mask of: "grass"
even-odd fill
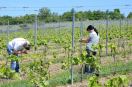
[[[52,76],[50,80],[49,79],[49,84],[51,84],[47,87],[54,87],[60,85],[64,85],[68,83],[70,84],[70,73],[67,71],[63,71],[65,72],[60,73],[55,76]],[[1,84],[0,87],[32,87],[32,85],[27,82],[29,81],[25,80],[20,81],[12,82],[5,84]],[[74,73],[74,82],[76,82],[80,81],[80,78],[78,73]]]
[[[128,73],[132,71],[132,66],[131,68],[132,64],[132,61],[127,62],[129,63],[119,62],[115,64],[111,64],[106,66],[102,66],[101,70],[100,72],[101,76],[105,76],[113,74],[113,72],[119,73],[123,74]],[[49,87],[54,87],[60,85],[65,85],[69,83],[70,85],[70,75],[69,71],[66,71],[62,72],[54,76],[53,75],[49,81],[50,84]],[[29,81],[23,80],[21,81],[12,82],[5,84],[1,84],[0,87],[32,87],[32,85],[27,82]],[[79,73],[75,71],[74,74],[74,82],[79,82],[80,80],[80,75]],[[86,79],[88,76],[89,75],[84,74],[83,79]]]
[[[24,80],[21,80],[17,81],[4,84],[0,84],[0,87],[32,87],[32,85],[27,82],[29,81]]]
[[[57,75],[52,77],[49,82],[50,82],[50,87],[58,86],[59,85],[63,85],[70,84],[71,80],[70,81],[70,77],[71,79],[69,71],[65,71],[65,72],[60,73]],[[74,72],[74,77],[73,75],[74,79],[73,78],[74,82],[78,82],[82,79],[80,79],[80,74],[78,72]]]
[[[100,73],[103,77],[104,76],[114,73],[122,73],[123,74],[128,73],[132,71],[132,61],[127,62],[129,63],[120,62],[114,63],[116,64],[111,64],[106,66],[102,66]]]

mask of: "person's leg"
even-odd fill
[[[90,67],[90,65],[86,64],[85,65],[85,70],[84,68],[85,73],[90,73],[91,72]],[[86,49],[87,55],[86,56],[87,58],[91,57],[91,51],[88,49]]]
[[[16,61],[11,61],[11,70],[15,70],[16,66]]]
[[[15,70],[16,66],[16,61],[11,60],[11,62],[10,66],[11,70]],[[9,57],[12,53],[12,49],[10,49],[7,45],[7,52],[9,55]]]
[[[95,71],[95,68],[94,67],[87,64],[85,66],[85,72],[90,73],[91,73]],[[86,57],[88,58],[92,56],[92,55],[96,56],[97,52],[96,51],[92,51],[88,49],[86,49],[87,53]]]
[[[8,55],[11,55],[12,54],[12,50],[10,49],[8,48],[10,47],[7,47],[7,51]]]
[[[86,56],[87,58],[91,56],[90,53],[92,52],[88,49],[86,49],[87,55]]]
[[[92,65],[90,69],[91,71],[91,73],[95,71],[95,69]],[[96,51],[92,51],[92,55],[95,56],[96,56],[97,52]]]
[[[17,60],[15,70],[17,72],[19,72],[19,62]]]

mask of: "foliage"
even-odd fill
[[[115,76],[110,79],[105,83],[105,87],[128,87],[129,83],[128,77],[125,75],[121,75],[119,76]]]
[[[3,64],[0,68],[0,78],[5,78],[12,79],[16,79],[16,80],[20,79],[19,73],[17,73],[13,70],[12,70],[8,67],[7,67],[4,65]]]
[[[42,60],[36,62],[35,60],[34,62],[30,64],[30,66],[29,71],[30,69],[29,74],[29,81],[34,85],[38,87],[47,87],[49,84],[48,80],[49,78],[48,67],[49,69],[50,62],[45,62]]]
[[[78,57],[78,53],[77,56],[70,57],[71,47],[71,30],[67,29],[65,29],[58,33],[57,30],[49,29],[48,29],[43,32],[40,30],[38,30],[37,43],[39,49],[43,49],[41,47],[45,46],[50,48],[51,45],[51,47],[50,51],[45,50],[43,53],[42,53],[42,50],[40,50],[35,53],[31,53],[30,58],[34,58],[32,59],[38,58],[38,59],[42,58],[42,55],[43,54],[48,54],[53,56],[50,56],[54,58],[53,62],[58,59],[57,54],[61,54],[61,51],[59,50],[58,52],[58,48],[59,49],[62,49],[66,51],[65,54],[69,56],[67,58],[66,55],[63,59],[61,56],[61,60],[65,59],[64,60],[64,62],[62,64],[62,68],[65,69],[69,69],[71,58],[73,59],[72,63],[73,65],[84,64],[89,64],[93,66],[94,66],[95,69],[99,71],[100,70],[100,66],[98,63],[98,57],[90,56],[92,57],[86,58],[86,52],[83,52],[80,57],[79,55]],[[49,74],[48,69],[50,64],[51,64],[50,60],[49,62],[45,62],[45,60],[44,60],[37,61],[39,60],[35,61],[30,65],[30,69],[26,71],[29,71],[30,81],[36,86],[48,86]],[[123,31],[120,34],[120,30],[118,26],[114,25],[108,27],[110,28],[108,31],[108,41],[112,42],[111,43],[108,49],[111,49],[113,54],[116,54],[117,46],[116,40],[120,38],[125,38],[125,40],[129,40],[130,41],[132,37],[131,38],[132,30],[130,25],[126,33],[126,25],[121,27],[125,28],[121,30]],[[33,31],[31,30],[30,32],[30,29],[27,33],[23,32],[11,33],[9,39],[10,40],[15,37],[17,36],[26,38],[30,41],[32,46],[34,46],[34,42]],[[93,47],[94,49],[105,50],[104,48],[105,44],[106,34],[105,30],[103,26],[101,26],[102,30],[100,30],[100,34],[101,40],[102,42],[98,45]],[[0,36],[0,42],[1,40],[0,47],[1,55],[3,55],[4,57],[6,45],[6,34],[4,34]],[[127,65],[128,64],[124,65],[123,64],[121,65],[116,65],[116,69],[115,70],[116,72],[129,71],[131,70],[131,64]],[[76,45],[76,41],[78,41],[80,33],[79,30],[79,28],[75,28],[75,49],[77,53],[78,51],[79,48],[78,43]],[[114,66],[111,67],[106,67],[104,70],[107,68],[107,74],[111,74],[111,72]],[[12,57],[10,55],[9,59],[14,60],[18,60],[16,56]],[[88,34],[83,32],[84,34],[85,37]],[[131,47],[131,44],[129,43],[128,47]],[[53,45],[51,44],[54,44],[55,50],[53,47],[52,49]],[[67,78],[64,82],[66,84],[67,80]],[[78,15],[79,17],[83,12]],[[102,68],[102,72],[105,72],[103,70]],[[63,84],[63,81],[62,80],[58,80],[61,81],[62,81]],[[114,65],[113,63],[110,65]],[[8,78],[8,73],[7,76]],[[5,75],[4,77],[6,77]],[[57,52],[56,50],[57,49]],[[121,55],[121,52],[120,53]],[[43,70],[44,69],[46,70]],[[40,72],[41,71],[43,72]],[[3,74],[2,75],[3,77]]]
[[[81,54],[81,57],[71,57],[73,58],[70,57],[70,62],[72,59],[72,64],[74,65],[83,64],[87,64],[93,67],[96,71],[97,72],[101,71],[100,70],[100,64],[98,63],[98,59],[94,56],[89,57],[87,58],[85,53]],[[69,61],[68,63],[69,59],[68,61],[66,59],[62,64],[62,69],[68,69],[70,66]]]
[[[132,12],[130,12],[127,17],[128,18],[132,18]]]
[[[98,77],[93,75],[94,76],[90,76],[88,79],[88,87],[102,87],[102,84],[99,83],[99,78]]]
[[[93,11],[82,11],[76,12],[75,16],[76,18],[76,20],[101,20],[106,19],[106,16],[109,15],[109,18],[112,19],[121,19],[119,18],[123,19],[124,17],[124,15],[120,13],[120,10],[118,9],[114,9],[114,11],[99,11],[101,10]],[[65,12],[61,15],[58,15],[58,13],[52,12],[51,11],[49,8],[41,8],[40,10],[39,8],[39,12],[38,15],[37,15],[40,21],[51,22],[67,21],[71,21],[72,19],[72,12],[70,11]],[[1,17],[0,18],[0,25],[4,24],[8,25],[7,24],[9,20],[11,25],[18,24],[33,23],[35,22],[35,14],[26,14],[26,15],[18,17],[5,16]],[[128,18],[131,18],[131,11],[128,16]]]
[[[29,84],[27,80],[17,80],[19,81],[8,82],[5,84],[0,84],[0,87],[34,87],[30,84]]]
[[[20,79],[19,73],[16,73],[15,70],[11,70],[9,66],[5,64],[3,64],[0,68],[0,77],[2,78],[15,79]],[[8,61],[19,61],[19,58],[15,55],[9,55],[8,57]]]
[[[21,57],[22,59],[22,56],[10,55],[8,56],[8,60],[13,61],[19,61],[20,59]]]
[[[127,76],[125,75],[117,75],[119,76],[114,76],[107,80],[104,85],[105,87],[128,87],[129,85],[129,80]],[[99,77],[94,75],[92,77],[91,75],[88,79],[88,87],[102,87],[103,85],[102,85],[100,81],[99,83]]]

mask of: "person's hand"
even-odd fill
[[[18,50],[17,54],[21,54],[23,52],[19,51]]]
[[[23,53],[20,51],[14,51],[13,54],[16,55]]]
[[[27,51],[25,50],[23,51],[22,52],[22,53],[27,54]]]
[[[82,42],[82,39],[80,39],[79,42]]]

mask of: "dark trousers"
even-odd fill
[[[87,55],[86,56],[87,58],[92,56],[92,55],[96,56],[97,52],[96,51],[92,51],[88,49],[86,49]]]
[[[85,67],[84,72],[87,73],[91,73],[95,71],[95,69],[91,66],[87,64],[85,64],[85,65],[84,69]],[[96,56],[97,52],[95,51],[91,51],[88,49],[86,49],[87,53],[86,57],[88,58],[92,56],[92,55]]]

